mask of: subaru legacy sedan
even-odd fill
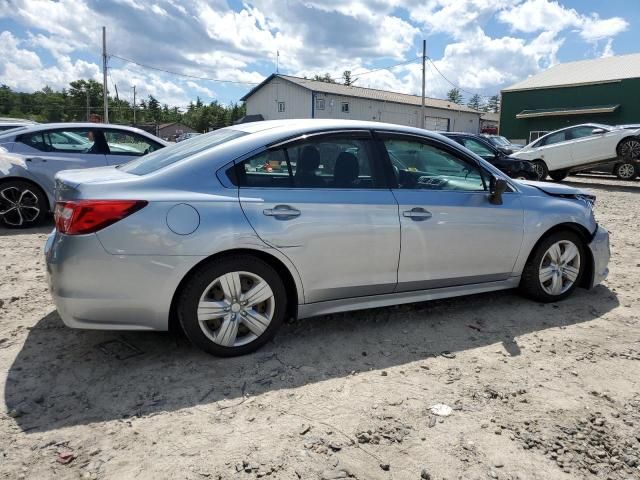
[[[166,330],[175,318],[193,344],[215,355],[228,356],[251,352],[271,339],[285,318],[310,316],[514,288],[538,302],[554,302],[566,298],[577,287],[592,288],[608,274],[609,246],[607,231],[597,225],[593,211],[594,197],[577,189],[555,184],[515,181],[462,146],[442,136],[419,129],[381,123],[327,120],[260,121],[221,129],[163,149],[120,166],[61,172],[56,177],[55,229],[46,242],[45,251],[50,288],[61,317],[68,327],[95,329]],[[403,169],[405,162],[420,168]]]

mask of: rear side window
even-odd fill
[[[113,155],[134,156],[141,156],[157,150],[163,147],[162,145],[134,132],[130,132],[122,130],[104,130],[104,134],[108,146],[109,154]]]
[[[362,189],[384,187],[384,182],[376,172],[372,147],[369,139],[337,135],[299,142],[280,148],[266,151],[239,164],[235,171],[235,183],[241,187],[274,188],[329,188]]]
[[[186,158],[232,140],[248,134],[247,132],[240,131],[229,128],[225,128],[206,134],[200,135],[191,139],[187,142],[181,142],[162,149],[141,157],[125,164],[120,167],[123,171],[138,175],[143,175],[151,173]]]

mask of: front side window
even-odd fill
[[[17,141],[37,150],[42,152],[63,153],[102,154],[106,153],[106,147],[102,133],[98,130],[88,129],[69,129],[63,130],[42,131],[20,135],[17,139]]]
[[[281,113],[285,112],[285,102],[278,102],[278,112]]]
[[[399,188],[406,189],[448,190],[471,191],[484,191],[485,187],[479,167],[474,163],[460,157],[440,147],[418,140],[399,139],[391,138],[384,141],[396,178]]]
[[[564,142],[566,139],[566,131],[560,131],[555,133],[551,134],[543,139],[541,143],[541,146],[545,146],[552,145],[557,143]]]
[[[354,189],[377,188],[384,186],[384,182],[374,173],[373,158],[370,141],[365,138],[355,138],[341,135],[333,136],[329,135],[321,138],[296,142],[278,149],[269,150],[242,162],[235,169],[235,182],[241,187],[274,188],[335,188]]]
[[[345,113],[349,113],[350,109],[349,107],[349,103],[345,102],[342,102],[341,105],[341,112]]]
[[[141,135],[132,132],[115,130],[105,130],[104,133],[110,155],[141,156],[150,153],[162,147],[162,146]]]
[[[462,142],[464,146],[476,154],[482,157],[495,157],[494,153],[486,146],[480,142],[474,139],[468,138],[463,138]]]

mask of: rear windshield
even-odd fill
[[[188,157],[247,134],[248,133],[236,130],[225,128],[207,134],[196,136],[192,138],[143,156],[125,164],[120,167],[123,171],[138,175],[144,175],[158,170]]]

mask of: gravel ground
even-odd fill
[[[611,278],[592,291],[581,290],[561,304],[540,305],[506,292],[313,318],[286,325],[274,341],[258,352],[241,358],[217,359],[195,350],[182,336],[168,334],[76,331],[63,327],[47,292],[41,248],[49,227],[23,232],[0,230],[0,383],[3,405],[0,414],[0,478],[201,479],[421,479],[525,479],[640,478],[640,305],[637,288],[640,283],[640,201],[640,182],[619,182],[607,177],[570,177],[566,183],[590,188],[598,195],[597,218],[612,234]],[[429,407],[442,403],[453,408],[450,416],[433,416]]]

